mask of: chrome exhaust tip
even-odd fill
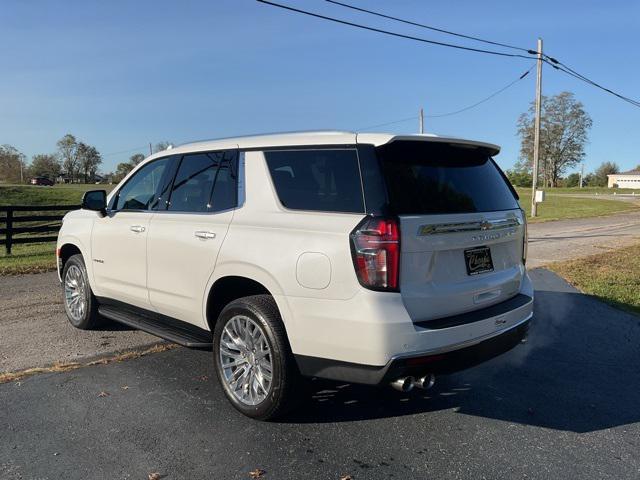
[[[415,380],[414,385],[418,388],[425,390],[427,390],[433,387],[435,383],[435,375],[433,374],[429,374]]]
[[[409,376],[407,377],[401,377],[391,382],[391,386],[395,389],[401,392],[408,392],[412,390],[414,386],[415,381],[415,377]]]

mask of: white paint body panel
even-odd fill
[[[499,151],[495,145],[431,136],[404,136],[342,132],[314,133],[249,137],[186,145],[151,156],[143,164],[161,156],[197,151],[238,148],[246,151],[241,157],[241,203],[235,210],[216,214],[129,213],[101,218],[95,212],[77,211],[68,214],[59,235],[58,248],[66,244],[76,245],[85,257],[92,289],[95,293],[146,308],[207,328],[206,307],[209,292],[217,280],[229,276],[247,277],[260,283],[273,295],[282,316],[293,353],[360,364],[381,366],[400,355],[458,348],[508,329],[532,316],[532,304],[508,313],[499,325],[492,319],[440,330],[428,330],[414,325],[415,311],[429,318],[484,307],[473,302],[478,293],[505,288],[491,304],[518,292],[533,296],[533,289],[519,257],[522,251],[522,229],[517,228],[512,237],[487,241],[504,251],[496,257],[501,274],[478,279],[464,288],[456,281],[459,271],[437,271],[442,278],[432,278],[421,292],[419,282],[405,279],[427,274],[431,254],[439,249],[436,239],[426,247],[420,238],[402,237],[401,282],[403,293],[369,291],[357,281],[350,250],[349,234],[363,218],[363,214],[347,214],[287,210],[280,203],[271,180],[261,148],[298,145],[354,145],[358,142],[379,145],[398,139],[457,142],[480,145]],[[426,222],[423,218],[401,218],[401,230],[413,229]],[[215,238],[203,241],[193,235],[200,230],[215,232]],[[145,224],[145,234],[135,234],[128,229],[132,224]],[[446,239],[460,243],[455,247],[464,248],[468,243],[462,235]],[[104,263],[92,262],[97,255]]]
[[[234,211],[230,211],[206,214],[177,213],[167,212],[155,213],[150,223],[149,235],[147,245],[147,285],[150,303],[155,310],[165,315],[194,324],[202,328],[208,328],[207,323],[200,309],[203,297],[207,295],[205,288],[213,272],[220,249],[225,239]],[[196,232],[208,233],[210,238],[196,237]]]
[[[89,260],[85,259],[86,264],[91,263],[93,267],[93,281],[96,286],[95,293],[101,296],[117,299],[141,308],[150,309],[150,305],[147,287],[147,262],[146,253],[150,222],[153,214],[149,212],[122,211],[101,218],[93,212],[94,218],[91,239],[91,256]],[[130,229],[134,227],[142,227],[143,231],[135,232]]]

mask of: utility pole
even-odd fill
[[[535,111],[534,136],[534,153],[532,175],[532,192],[531,217],[537,217],[537,208],[536,195],[538,175],[539,165],[540,139],[541,107],[542,76],[543,52],[543,42],[541,38],[539,38],[537,44],[537,75],[536,88]]]
[[[583,188],[584,169],[584,163],[581,164],[580,180],[579,184],[579,188]]]
[[[422,107],[420,108],[419,121],[419,132],[420,134],[424,134],[424,112]]]
[[[152,148],[152,144],[153,143],[149,142],[149,151],[151,156],[153,153]]]

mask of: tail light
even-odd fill
[[[350,237],[354,265],[358,279],[361,285],[369,289],[380,290],[397,291],[399,286],[400,237],[398,221],[392,218],[367,217],[355,228]]]
[[[527,223],[526,214],[523,210],[522,213],[524,230],[523,241],[522,255],[522,259],[523,265],[526,265],[526,262],[528,250],[528,234]]]

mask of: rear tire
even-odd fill
[[[98,314],[98,303],[90,287],[85,264],[81,254],[77,254],[70,257],[65,264],[63,269],[62,278],[65,311],[71,324],[78,329],[87,330],[95,329],[103,323]]]
[[[257,295],[238,299],[228,304],[220,314],[214,329],[214,362],[216,371],[226,397],[237,410],[249,417],[261,420],[270,420],[283,416],[295,406],[299,398],[295,390],[299,383],[300,376],[288,342],[287,335],[274,299],[269,295]]]

